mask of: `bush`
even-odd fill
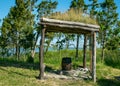
[[[34,58],[32,56],[28,56],[27,61],[29,63],[34,63]]]
[[[106,52],[105,57],[105,64],[109,66],[111,66],[115,68],[119,68],[120,70],[120,51],[118,50],[110,50]]]

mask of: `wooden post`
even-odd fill
[[[93,36],[93,40],[92,44],[93,42],[92,47],[92,78],[95,83],[96,81],[96,33],[94,31],[92,35]]]
[[[89,42],[89,50],[90,56],[89,54],[90,58],[90,72],[92,75],[92,43],[93,39],[91,34],[90,33]]]
[[[76,59],[77,61],[78,59],[78,53],[79,43],[79,39],[80,35],[78,34],[77,33],[77,38],[76,49],[76,57],[75,55]]]
[[[86,68],[86,54],[87,42],[87,35],[85,33],[84,38],[84,44],[83,57],[83,68]]]
[[[39,58],[39,68],[40,74],[39,75],[39,79],[43,79],[44,75],[44,63],[43,65],[44,59],[44,46],[45,32],[45,27],[44,25],[41,31],[41,36],[40,45]]]

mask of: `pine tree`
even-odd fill
[[[102,62],[104,59],[104,51],[106,47],[105,45],[108,40],[108,38],[110,34],[111,29],[113,29],[116,22],[118,18],[118,13],[116,13],[117,6],[116,5],[114,1],[115,0],[106,0],[101,4],[101,8],[99,12],[98,13],[97,19],[100,26],[99,41],[100,45],[101,43],[102,49]]]
[[[27,37],[28,35],[33,33],[33,28],[34,20],[33,22],[34,16],[31,12],[30,6],[29,2],[30,4],[30,0],[16,0],[15,2],[15,6],[10,9],[10,11],[7,16],[6,19],[8,19],[7,23],[9,26],[9,28],[6,24],[2,26],[2,27],[8,31],[8,36],[6,37],[9,37],[12,42],[12,44],[16,46],[16,56],[18,60],[20,56],[20,48],[23,43],[21,43],[21,40],[25,39],[26,35]],[[4,21],[3,22],[4,24]]]
[[[97,10],[99,7],[100,3],[98,3],[98,0],[90,0],[88,1],[93,2],[89,5],[88,6],[90,9],[90,16],[91,18],[95,18],[97,14]]]
[[[110,36],[109,34],[108,40],[105,45],[108,50],[115,50],[120,48],[120,22],[119,19],[114,27],[116,27],[110,31]]]
[[[0,27],[0,56],[1,54],[3,58],[8,52],[7,53],[8,48],[7,50],[8,43],[8,39],[5,33],[7,32],[6,29],[5,29],[2,27]],[[5,21],[4,24],[5,26]],[[6,25],[7,25],[7,24],[6,23]],[[8,27],[9,27],[9,26],[8,25]],[[3,29],[4,29],[4,30],[3,31]]]
[[[58,5],[57,1],[45,0],[43,1],[38,5],[37,10],[38,14],[38,18],[43,17],[44,17],[48,16],[52,14],[54,9],[56,9],[57,3]]]

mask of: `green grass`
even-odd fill
[[[49,18],[54,19],[56,19],[68,21],[80,22],[89,24],[93,24],[97,25],[97,24],[96,20],[89,17],[90,16],[85,16],[85,15],[81,10],[81,9],[77,10],[73,9],[70,9],[69,11],[63,13],[57,12],[58,13],[53,13],[53,14],[49,16]]]
[[[120,69],[120,50],[116,50],[112,51],[106,51],[105,64],[109,66],[113,66],[112,67]]]
[[[99,52],[97,52],[97,81],[98,82],[94,83],[90,80],[68,80],[62,79],[48,78],[44,80],[40,80],[36,78],[39,74],[38,53],[35,57],[34,63],[29,63],[24,60],[25,61],[21,61],[24,59],[22,57],[20,61],[17,61],[13,58],[0,58],[0,86],[120,86],[120,81],[114,78],[116,77],[120,77],[120,69],[109,65],[106,65],[106,63],[101,63],[100,61],[100,50],[98,50]],[[50,69],[51,70],[60,69],[61,67],[61,61],[62,57],[71,57],[73,62],[73,64],[78,65],[82,65],[82,51],[79,51],[79,58],[77,62],[75,59],[75,51],[73,50],[62,50],[61,52],[55,51],[50,51],[45,55],[44,62]],[[90,59],[88,54],[87,57],[87,65],[89,68]],[[47,69],[45,72],[49,72]],[[89,53],[88,51],[87,53]]]

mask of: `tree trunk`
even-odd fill
[[[88,36],[84,35],[84,45],[83,58],[83,68],[86,68],[86,54],[87,42],[87,37]]]
[[[102,51],[101,62],[105,61],[104,60],[104,43],[103,41]]]
[[[104,60],[104,54],[105,44],[106,32],[104,30],[102,37],[103,35],[102,39],[103,37],[102,45],[102,49],[101,62],[105,61]]]
[[[16,43],[16,54],[17,60],[19,60],[20,54],[20,50],[19,43]]]
[[[38,38],[39,38],[39,34],[40,34],[38,31],[35,42],[33,45],[33,47],[31,51],[31,56],[34,60],[35,50],[36,46]]]
[[[76,59],[77,61],[78,59],[78,53],[79,43],[79,39],[80,35],[77,34],[77,38],[76,47],[76,57],[75,55]]]
[[[69,39],[66,44],[66,49],[70,48],[69,47]]]
[[[47,53],[51,42],[53,38],[50,38],[49,42],[47,44],[46,50],[45,51],[45,55]]]
[[[19,42],[20,38],[19,33],[16,33],[17,37],[16,44],[16,54],[17,60],[19,60],[20,54],[20,49]]]

